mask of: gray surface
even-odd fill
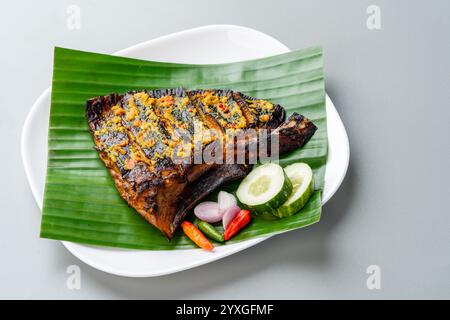
[[[446,1],[292,1],[225,1],[189,1],[127,1],[95,1],[70,0],[66,1],[9,1],[2,4],[0,78],[1,96],[0,135],[2,139],[1,173],[0,298],[290,298],[450,298],[449,217],[449,113],[450,2]],[[107,53],[159,36],[197,26],[216,23],[237,24],[255,28],[274,36],[294,50],[318,43],[324,45],[327,88],[347,128],[351,147],[350,168],[342,187],[324,209],[322,221],[313,226],[276,237],[255,247],[214,263],[181,273],[152,279],[128,279],[105,274],[79,262],[59,242],[39,239],[40,213],[28,186],[21,161],[20,148],[21,129],[26,115],[35,100],[51,81],[52,51],[54,45]],[[83,12],[81,30],[69,31],[66,27],[66,9],[68,4],[78,4]],[[82,269],[82,290],[67,290],[66,285],[66,267],[77,263]],[[382,272],[382,289],[369,291],[366,287],[366,267],[372,264],[380,265]],[[374,3],[381,7],[382,30],[371,31],[366,28],[366,7]]]

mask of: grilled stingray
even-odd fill
[[[280,153],[288,152],[304,145],[317,129],[312,122],[300,115],[294,114],[285,122],[285,112],[282,107],[265,100],[253,98],[232,90],[199,90],[187,91],[181,87],[174,89],[133,91],[122,94],[112,94],[87,100],[86,115],[90,130],[93,136],[96,150],[108,169],[122,198],[135,209],[150,223],[158,228],[170,239],[188,211],[204,197],[223,184],[243,177],[250,171],[252,166],[248,160],[253,149],[248,147],[253,143],[259,144],[256,138],[246,140],[247,159],[240,163],[199,162],[194,160],[199,149],[201,154],[210,149],[214,155],[225,158],[230,149],[217,147],[225,145],[234,145],[234,141],[227,138],[227,131],[269,129],[269,139],[275,137],[280,141]]]

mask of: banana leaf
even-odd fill
[[[280,157],[280,164],[284,166],[297,161],[307,162],[314,170],[316,191],[303,209],[291,217],[280,219],[268,219],[264,217],[256,217],[251,224],[228,243],[279,233],[306,226],[319,221],[321,210],[321,192],[323,188],[327,151],[327,139],[322,49],[317,47],[255,60],[216,65],[197,65],[154,62],[60,48],[55,48],[48,144],[48,159],[41,232],[41,237],[105,246],[153,250],[163,250],[191,248],[196,246],[178,230],[170,243],[159,231],[148,223],[121,199],[110,176],[95,150],[85,117],[85,101],[90,98],[115,92],[122,93],[129,90],[179,87],[194,88],[229,88],[243,92],[251,96],[270,100],[285,107],[288,115],[295,111],[311,119],[319,129],[310,141],[302,148]],[[226,190],[235,191],[239,182],[224,186]],[[209,197],[215,199],[216,194]]]

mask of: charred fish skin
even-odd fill
[[[224,184],[243,178],[250,172],[253,166],[249,163],[241,164],[224,164],[218,166],[207,174],[201,177],[196,181],[188,185],[185,191],[181,196],[183,200],[173,224],[182,221],[186,214],[203,198]],[[268,137],[269,141],[273,139],[277,139],[279,143],[279,148],[278,152],[281,154],[295,150],[305,145],[315,133],[317,128],[310,120],[294,112],[287,120],[276,128],[272,130]],[[253,143],[259,144],[258,138],[246,142],[247,161],[250,156],[251,150],[257,150],[257,148],[250,148],[249,145]],[[269,147],[268,156],[272,155]]]
[[[205,90],[193,90],[188,93],[196,106],[202,113],[209,116],[216,121],[222,130],[233,129],[262,128],[274,128],[281,124],[285,119],[285,111],[280,105],[274,104],[266,100],[257,99],[233,90],[227,89],[209,89]]]
[[[187,151],[194,146],[191,139],[181,141],[180,136],[184,132],[191,135],[197,129],[225,132],[229,130],[256,128],[270,129],[279,138],[281,153],[303,146],[314,133],[316,128],[309,120],[299,115],[293,115],[285,122],[285,109],[266,100],[253,98],[236,91],[219,89],[195,90],[188,91],[182,88],[172,89],[131,91],[124,94],[113,94],[88,100],[86,104],[86,116],[95,145],[100,157],[109,171],[122,198],[135,209],[150,223],[160,229],[167,238],[171,239],[175,231],[189,210],[204,197],[225,183],[244,177],[251,169],[251,164],[196,164],[192,161],[187,163],[174,163],[173,158],[175,150]],[[201,138],[201,148],[221,142],[223,138],[213,139],[209,134]]]
[[[169,238],[173,236],[172,222],[177,210],[175,201],[186,185],[189,180],[195,180],[210,169],[213,165],[193,165],[191,160],[188,164],[175,164],[172,160],[172,152],[177,144],[181,143],[178,135],[181,130],[192,131],[195,125],[203,125],[196,112],[195,108],[191,106],[185,90],[179,88],[175,89],[141,91],[132,91],[122,95],[115,94],[108,96],[91,99],[86,103],[86,117],[88,121],[90,130],[101,159],[105,164],[109,171],[121,196],[148,221],[157,227]],[[104,141],[113,142],[105,145]]]
[[[239,92],[234,91],[233,94],[235,99],[242,108],[246,110],[246,114],[252,127],[269,129],[273,129],[279,126],[285,121],[286,115],[284,108],[278,104],[274,104],[266,100],[254,98]]]
[[[140,152],[131,144],[129,139],[128,132],[118,118],[113,107],[121,104],[122,100],[122,96],[115,94],[107,96],[94,98],[87,101],[86,116],[88,120],[89,128],[94,140],[95,148],[99,153],[99,157],[104,163],[111,176],[120,195],[129,205],[133,207],[151,224],[158,225],[158,220],[150,213],[156,211],[156,197],[163,183],[163,179],[155,172],[151,171],[146,163],[135,159],[135,153]],[[130,160],[133,160],[133,167],[127,166]]]
[[[197,180],[189,184],[188,186],[180,197],[180,205],[178,209],[178,212],[172,224],[172,225],[175,230],[183,220],[189,211],[205,197],[224,184],[243,178],[251,171],[252,165],[246,164],[223,164],[217,166],[205,175],[204,175]]]
[[[287,121],[273,131],[272,135],[277,135],[279,143],[279,150],[280,154],[286,153],[295,150],[304,146],[311,138],[317,130],[317,126],[307,118],[297,113],[293,113],[287,120]]]
[[[91,132],[94,138],[96,149],[103,158],[108,158],[108,167],[114,167],[124,175],[127,171],[125,162],[131,151],[130,149],[129,138],[126,130],[123,126],[121,120],[116,119],[115,115],[111,107],[116,105],[120,101],[120,97],[116,94],[111,95],[87,101],[88,106],[86,110],[86,114]]]
[[[252,125],[248,116],[250,112],[246,109],[246,105],[241,105],[235,100],[235,96],[233,90],[223,89],[208,89],[206,90],[193,90],[188,93],[197,109],[202,113],[205,121],[209,123],[209,126],[217,129],[222,132],[228,129],[241,129],[248,128]]]

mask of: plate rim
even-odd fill
[[[237,248],[223,253],[208,256],[205,258],[198,259],[191,263],[172,267],[159,272],[151,272],[139,274],[119,271],[100,264],[85,256],[78,251],[77,246],[90,246],[85,244],[81,244],[65,241],[61,241],[68,251],[80,260],[94,268],[104,272],[120,276],[129,277],[155,277],[174,273],[197,267],[226,257],[238,252],[244,250],[272,237],[271,235],[248,240],[231,245],[238,245]],[[113,53],[112,55],[127,55],[130,51],[142,49],[150,44],[153,45],[163,41],[198,32],[203,32],[215,29],[231,29],[244,30],[261,36],[275,43],[287,51],[291,51],[288,47],[273,37],[262,32],[251,28],[235,25],[221,24],[203,26],[176,32],[139,43]],[[32,169],[29,161],[26,156],[27,137],[32,130],[31,124],[33,119],[44,99],[48,98],[51,93],[51,85],[37,98],[27,115],[23,126],[21,138],[21,155],[28,183],[29,184],[34,198],[37,203],[40,210],[42,211],[43,193],[41,198],[37,188],[37,182],[33,180]],[[344,144],[342,148],[345,155],[345,169],[338,178],[337,182],[322,200],[322,206],[331,198],[340,187],[348,169],[350,154],[349,142],[347,133],[340,117],[333,103],[326,93],[326,110],[328,119],[328,112],[333,112],[335,117],[339,120],[342,130]],[[187,249],[183,251],[193,250],[197,251],[201,249]],[[165,250],[150,250],[153,251],[167,251]]]

